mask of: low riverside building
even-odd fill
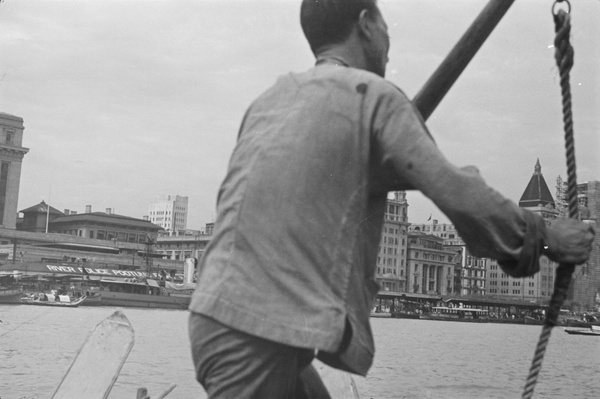
[[[199,261],[204,253],[206,247],[212,238],[214,223],[207,223],[205,231],[195,230],[187,230],[168,235],[160,234],[156,241],[155,252],[161,254],[164,258],[174,260],[184,260],[188,258],[195,258]]]
[[[145,244],[120,242],[92,239],[56,233],[39,233],[0,228],[0,273],[12,273],[17,270],[22,275],[79,275],[84,276],[83,268],[87,269],[90,274],[98,273],[105,276],[127,278],[135,275],[120,273],[126,271],[131,271],[156,274],[163,270],[168,274],[183,274],[183,262],[164,259],[154,252]]]
[[[17,228],[24,231],[58,233],[92,239],[144,244],[148,241],[155,241],[161,228],[149,221],[115,214],[108,207],[105,212],[92,212],[91,205],[87,205],[85,213],[73,212],[67,209],[63,212],[59,211],[42,201],[41,203],[20,211],[23,215],[22,221],[18,224]]]
[[[169,274],[183,272],[183,262],[166,259],[154,250],[155,241],[160,227],[143,220],[114,214],[110,211],[104,212],[91,212],[91,206],[86,206],[86,213],[80,214],[66,210],[61,212],[43,202],[22,211],[24,216],[18,225],[19,229],[0,229],[0,271],[9,272],[18,270],[26,274],[55,274],[83,273],[83,268],[90,270],[101,270],[142,271],[146,273],[154,273],[164,269]]]

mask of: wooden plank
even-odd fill
[[[77,353],[74,360],[51,398],[58,399],[87,398],[85,399],[107,398],[118,376],[120,371],[134,344],[134,331],[129,321],[122,311],[117,311],[96,326]]]
[[[360,399],[359,393],[351,374],[328,366],[318,360],[315,359],[312,364],[317,371],[329,393],[332,399]]]
[[[486,6],[470,26],[433,74],[414,98],[413,102],[425,121],[430,116],[474,56],[481,46],[515,0],[490,0]]]

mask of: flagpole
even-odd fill
[[[48,204],[47,202],[46,206],[47,205],[47,216],[46,220],[45,233],[48,233],[49,219],[50,208],[49,201],[50,203],[51,186],[49,186]]]

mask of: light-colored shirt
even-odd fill
[[[545,225],[540,217],[521,209],[488,186],[477,173],[451,165],[438,150],[418,112],[400,90],[385,80],[369,72],[325,62],[305,72],[283,76],[250,106],[243,120],[226,177],[219,191],[215,232],[201,261],[197,285],[189,310],[211,317],[232,328],[282,344],[319,350],[327,363],[365,376],[374,356],[374,345],[369,322],[370,309],[378,289],[374,273],[388,191],[418,189],[431,199],[452,221],[474,256],[497,258],[506,272],[514,276],[531,275],[537,271]],[[347,321],[351,333],[349,343],[339,352]]]

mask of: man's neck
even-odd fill
[[[345,43],[343,44],[326,47],[318,51],[316,55],[317,64],[326,60],[331,61],[340,65],[361,69],[366,69],[366,64],[364,60],[364,56],[362,48]]]

